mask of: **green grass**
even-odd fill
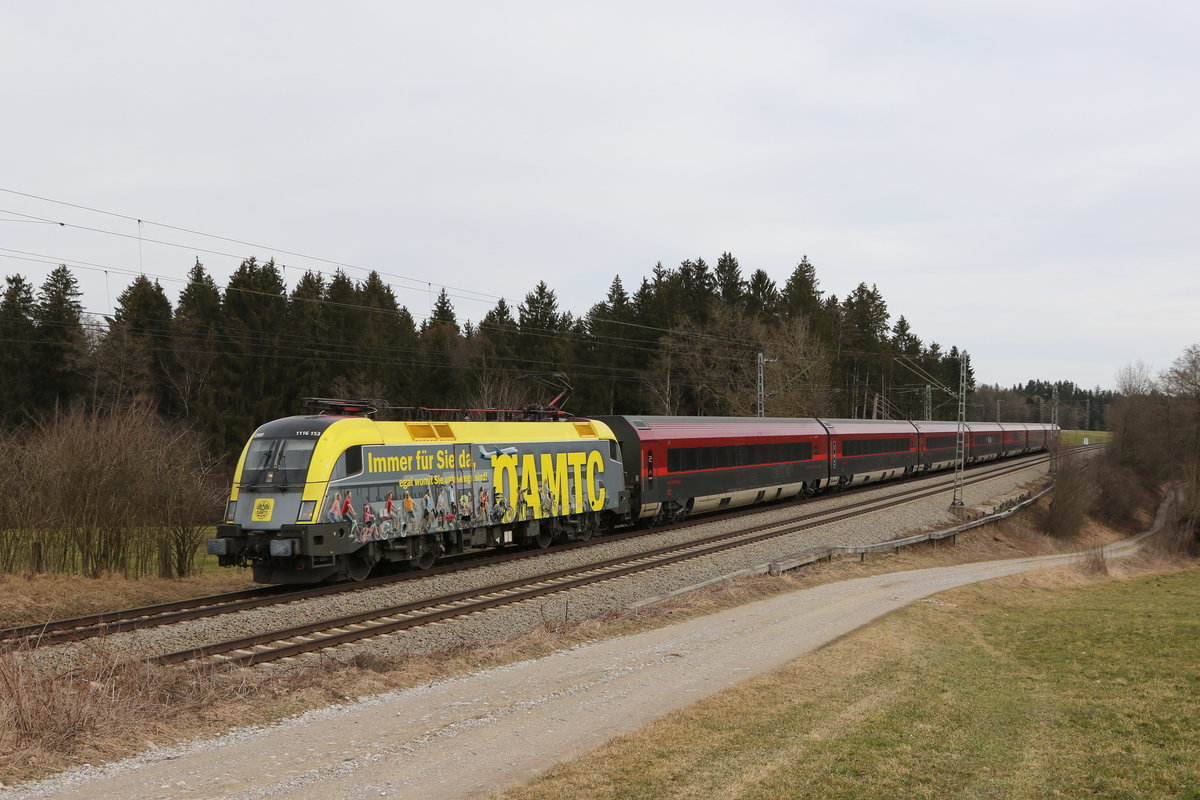
[[[920,798],[1163,797],[1200,798],[1200,570],[1194,569],[1147,578],[1078,588],[1039,588],[1020,578],[959,590],[911,607],[786,668],[729,690],[555,769],[530,784],[510,791],[507,798],[771,798]]]
[[[1083,444],[1083,440],[1087,438],[1090,444],[1105,443],[1111,441],[1112,435],[1110,431],[1102,431],[1064,430],[1060,432],[1060,437],[1062,444],[1069,445],[1079,445]]]

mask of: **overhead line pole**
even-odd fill
[[[963,494],[965,455],[966,373],[966,359],[960,359],[960,376],[958,396],[958,416],[956,440],[955,475],[954,496],[950,508],[960,508],[964,507]]]
[[[777,359],[765,359],[763,353],[759,352],[757,355],[757,416],[761,418],[765,416],[765,403],[766,397],[765,393],[764,366],[767,363],[774,363]]]
[[[959,386],[957,394],[941,383],[937,383],[938,388],[958,400],[958,416],[956,436],[955,471],[955,482],[954,495],[951,505],[952,510],[964,507],[963,494],[965,459],[967,373],[966,353],[957,358],[960,362]],[[907,357],[900,357],[896,359],[915,373],[929,380],[936,380],[922,369]],[[926,385],[926,417],[931,420],[931,384]]]

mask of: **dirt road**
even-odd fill
[[[523,781],[559,761],[585,752],[613,737],[730,686],[783,665],[895,609],[950,588],[1067,561],[1073,556],[1048,556],[893,573],[811,588],[656,630],[581,646],[540,659],[316,712],[272,727],[242,731],[175,751],[163,751],[83,773],[71,773],[41,784],[0,792],[0,796],[113,799],[286,798],[293,800],[378,797],[436,799],[481,798]],[[1114,545],[1112,556],[1125,554],[1131,545]]]

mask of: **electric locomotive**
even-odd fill
[[[426,569],[441,555],[477,548],[532,543],[545,547],[556,539],[586,539],[611,524],[609,517],[628,511],[619,447],[609,427],[600,421],[555,415],[536,421],[375,421],[370,406],[343,401],[317,400],[324,413],[273,420],[256,430],[241,453],[224,519],[206,548],[223,565],[252,566],[255,581],[263,583],[312,583],[328,579],[363,580],[377,563],[391,560]]]

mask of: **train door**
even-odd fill
[[[470,527],[478,523],[476,519],[479,500],[474,480],[474,471],[472,457],[472,444],[456,444],[452,445],[453,463],[453,479],[454,495],[452,499],[456,509],[455,520],[456,527],[461,528]]]

